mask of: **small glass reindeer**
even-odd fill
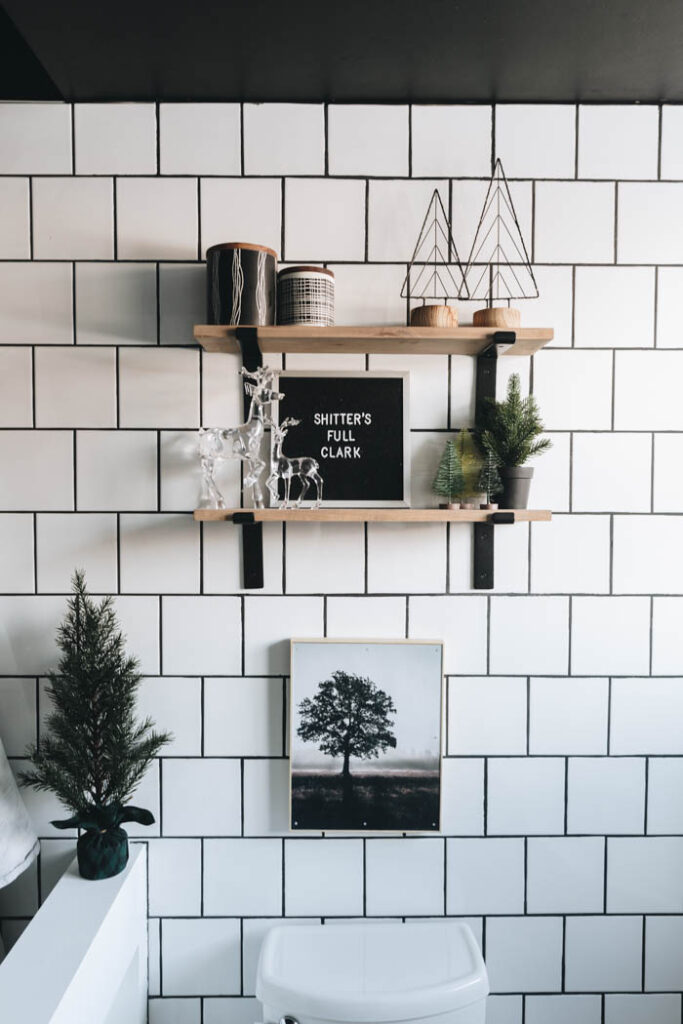
[[[259,366],[253,373],[242,367],[240,372],[244,381],[244,388],[251,401],[246,422],[234,428],[201,428],[199,432],[199,451],[202,474],[202,493],[199,507],[225,509],[225,502],[215,480],[216,463],[231,458],[237,458],[247,463],[248,473],[244,480],[244,488],[251,487],[254,507],[263,509],[264,503],[259,477],[266,464],[261,452],[265,428],[272,421],[264,414],[264,408],[285,396],[273,389],[273,381],[277,370]]]
[[[271,472],[265,483],[271,495],[273,507],[290,508],[290,491],[292,479],[297,477],[301,484],[301,492],[293,507],[300,508],[312,482],[316,484],[316,499],[311,508],[320,508],[322,502],[323,480],[319,472],[319,463],[311,457],[303,457],[290,458],[282,454],[283,442],[291,427],[299,425],[301,421],[293,418],[285,418],[280,425],[272,425],[272,447]],[[279,480],[284,480],[284,502],[279,499]]]

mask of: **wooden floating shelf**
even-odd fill
[[[268,326],[257,328],[258,344],[263,353],[291,353],[426,354],[455,354],[475,356],[488,346],[500,328],[466,326],[455,328],[351,326],[347,327]],[[194,337],[207,352],[240,353],[236,336],[237,327],[218,325],[195,325]],[[523,328],[515,331],[516,343],[502,355],[531,356],[554,338],[554,331],[549,328]]]
[[[354,522],[425,523],[487,523],[495,510],[465,509],[454,510],[397,508],[363,508],[279,509],[275,508],[253,509],[198,509],[193,512],[196,521],[229,521],[235,514],[252,513],[255,522],[328,522],[333,523]],[[514,511],[515,522],[550,521],[552,517],[550,510],[511,510],[499,509],[503,512]]]

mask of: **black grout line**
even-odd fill
[[[370,186],[369,179],[365,179],[365,195],[364,218],[364,263],[368,263],[369,259],[369,209],[370,205],[369,196],[369,190]]]
[[[114,261],[118,260],[118,196],[117,175],[112,176],[112,206],[113,228],[113,257]]]
[[[161,173],[161,130],[160,107],[160,103],[158,100],[155,104],[155,150],[156,172],[158,177]]]
[[[662,155],[663,121],[663,104],[660,103],[658,107],[658,128],[657,151],[657,179],[661,181]]]
[[[575,150],[574,173],[575,180],[579,178],[579,158],[580,136],[580,106],[577,102],[575,110]]]
[[[239,112],[239,124],[240,146],[240,171],[239,173],[241,177],[245,177],[245,141],[244,118],[244,103],[241,101]]]
[[[75,116],[75,106],[73,103],[69,105],[70,110],[71,148],[71,174],[76,175],[77,168],[76,153],[76,139]]]
[[[285,254],[286,244],[286,180],[283,176],[281,180],[281,214],[280,237],[280,245],[281,251],[280,256],[280,260],[284,262],[286,258]]]
[[[33,189],[33,177],[29,176],[27,179],[28,185],[28,217],[29,239],[29,259],[31,262],[34,258],[34,212]]]
[[[202,198],[201,179],[197,176],[197,258],[200,262],[203,258],[202,239]]]

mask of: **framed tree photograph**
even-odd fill
[[[272,406],[274,424],[287,428],[284,438],[273,432],[271,436],[271,461],[276,464],[284,456],[286,461],[306,456],[316,461],[322,481],[322,505],[328,507],[404,507],[410,504],[409,374],[396,371],[297,371],[282,371],[278,376],[278,390],[285,396]],[[293,479],[290,498],[295,502],[301,493],[301,482]],[[316,494],[313,490],[308,492],[307,501]],[[280,484],[280,498],[284,494]]]
[[[290,830],[432,832],[440,830],[442,717],[443,695],[443,643],[439,641],[407,641],[291,640],[290,727]]]

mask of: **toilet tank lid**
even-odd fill
[[[459,921],[432,921],[415,923],[379,923],[276,926],[269,932],[263,945],[258,965],[256,991],[257,998],[278,1016],[310,1016],[329,1021],[373,1023],[426,1017],[460,1008],[485,998],[488,993],[487,973],[480,951],[469,927]]]

